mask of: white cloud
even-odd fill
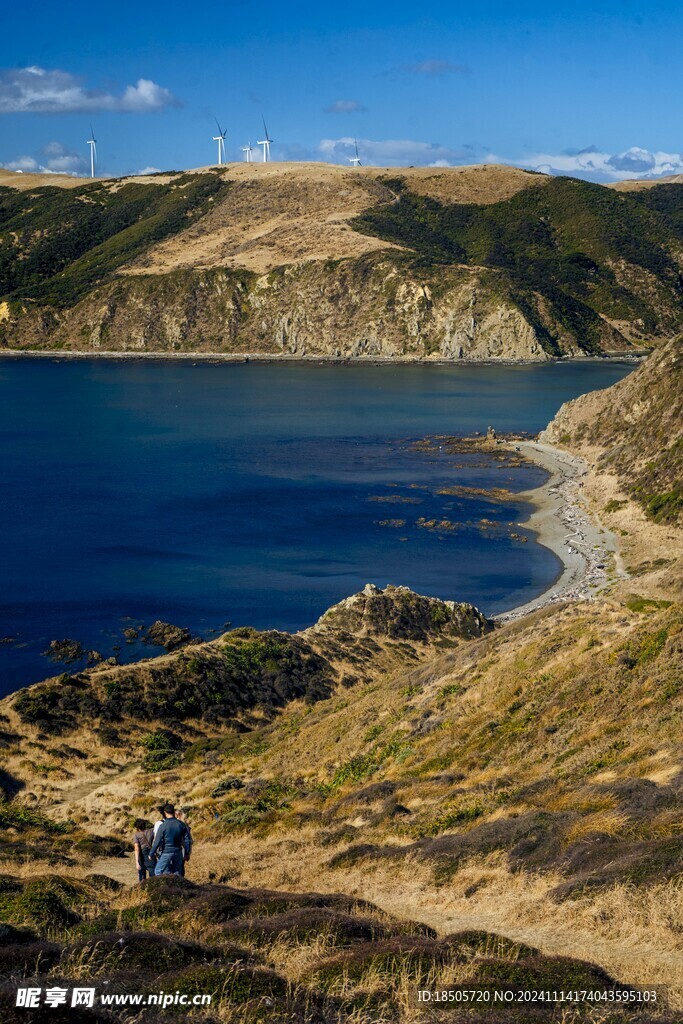
[[[358,100],[352,99],[337,99],[324,109],[326,113],[338,114],[342,114],[358,112],[364,112],[367,108],[361,104]]]
[[[26,155],[18,157],[17,159],[8,162],[3,165],[8,170],[24,172],[37,172],[39,168],[38,162],[32,157]]]
[[[382,140],[358,139],[359,154],[364,164],[382,166],[437,166],[446,167],[459,162],[463,159],[463,153],[458,150],[453,150],[436,143],[411,140]],[[335,163],[347,163],[349,158],[355,154],[355,140],[351,137],[342,137],[337,139],[323,139],[319,144],[319,153],[324,160]]]
[[[168,90],[147,79],[139,78],[135,86],[128,85],[121,99],[112,98],[117,105],[117,109],[135,112],[142,112],[161,109],[168,106],[178,106],[179,102]]]
[[[23,68],[7,69],[0,70],[0,114],[19,113],[59,113],[109,111],[142,112],[159,110],[165,107],[179,105],[179,101],[168,90],[145,78],[140,78],[135,85],[128,85],[122,94],[118,96],[106,91],[86,88],[81,80],[70,73],[56,69],[48,70],[35,66]]]
[[[86,161],[83,155],[66,147],[60,142],[54,141],[47,144],[43,149],[43,155],[45,159],[45,170],[56,173],[73,174],[79,174],[84,172],[86,168]]]
[[[84,173],[87,168],[85,158],[74,150],[70,150],[58,141],[53,141],[44,146],[41,155],[41,159],[26,155],[9,162],[4,165],[7,169],[27,173],[79,175]]]
[[[155,174],[160,172],[160,168],[152,166],[146,166],[138,171],[137,174],[141,176]]]
[[[607,162],[609,166],[620,172],[632,172],[635,174],[646,174],[651,172],[655,169],[657,162],[655,156],[648,151],[638,147],[633,147],[624,153],[611,156]]]
[[[538,153],[516,160],[489,154],[484,161],[511,164],[554,175],[570,175],[598,182],[605,182],[628,179],[643,178],[655,179],[663,176],[683,173],[683,154],[670,153],[634,147],[617,154],[609,154],[592,146],[587,149],[556,154]]]

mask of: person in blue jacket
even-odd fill
[[[163,806],[164,819],[157,831],[151,851],[151,856],[157,856],[155,875],[170,874],[181,875],[183,871],[183,864],[189,861],[192,848],[192,839],[187,825],[176,818],[174,806],[170,803]]]

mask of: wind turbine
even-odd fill
[[[211,139],[213,141],[218,143],[218,164],[221,165],[224,163],[225,155],[225,139],[227,130],[223,131],[219,123],[216,119],[219,134]]]
[[[242,151],[245,155],[245,162],[249,163],[253,162],[253,149],[249,141],[245,147],[242,147]]]
[[[90,138],[87,143],[90,149],[91,178],[95,178],[96,150],[96,141],[93,129],[91,124]]]
[[[265,138],[264,140],[257,141],[257,145],[263,146],[263,162],[270,162],[270,146],[273,140],[269,137],[264,117],[263,122]]]
[[[361,161],[359,156],[357,140],[354,139],[355,149],[355,156],[347,159],[351,162],[355,169],[355,167],[361,166]]]

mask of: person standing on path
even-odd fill
[[[157,832],[151,851],[151,856],[158,857],[155,871],[155,875],[169,874],[182,875],[184,862],[189,862],[192,848],[192,840],[187,826],[176,818],[174,806],[170,804],[165,804],[163,809],[164,819]]]
[[[179,821],[186,825],[190,842],[190,848],[192,845],[192,835],[190,827],[186,820],[186,809],[181,808],[176,811],[176,816]],[[180,872],[183,877],[185,876],[185,856],[183,856],[183,864]]]
[[[133,838],[135,858],[139,882],[144,881],[149,873],[150,878],[155,874],[156,861],[151,855],[151,849],[154,839],[153,829],[150,823],[144,819],[137,819],[134,824],[135,831]]]
[[[159,815],[158,820],[154,823],[153,830],[154,834],[154,838],[156,838],[159,829],[164,820],[164,806],[163,804],[156,807],[155,809]]]

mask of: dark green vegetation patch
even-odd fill
[[[64,675],[57,681],[30,687],[17,695],[13,705],[23,722],[38,726],[47,733],[58,734],[75,730],[83,719],[114,723],[130,717],[143,721],[176,722],[192,718],[219,724],[257,706],[266,709],[279,708],[297,697],[312,701],[327,698],[332,691],[334,676],[333,668],[301,638],[278,632],[259,633],[249,629],[241,629],[225,635],[222,643],[185,648],[182,653],[150,662],[142,669],[136,665],[89,677]],[[169,767],[178,762],[182,746],[171,733],[157,730],[144,740],[149,769]]]
[[[28,193],[0,187],[0,295],[15,298],[28,298],[61,308],[72,306],[98,284],[108,279],[123,264],[136,258],[149,247],[179,232],[206,213],[210,202],[223,196],[229,186],[217,174],[210,173],[180,176],[167,184],[122,183],[114,190],[110,181],[67,189],[49,186],[38,188]]]
[[[661,186],[639,192],[624,193],[575,179],[558,177],[541,186],[524,189],[511,198],[490,205],[448,204],[410,192],[401,181],[386,183],[399,189],[397,201],[368,210],[352,222],[355,229],[400,245],[417,253],[422,266],[429,271],[450,264],[465,264],[497,270],[501,294],[522,310],[549,353],[559,354],[558,337],[564,332],[571,334],[585,351],[599,353],[609,328],[607,320],[640,322],[644,336],[672,332],[681,326],[679,304],[683,295],[676,253],[683,238],[683,185]]]

